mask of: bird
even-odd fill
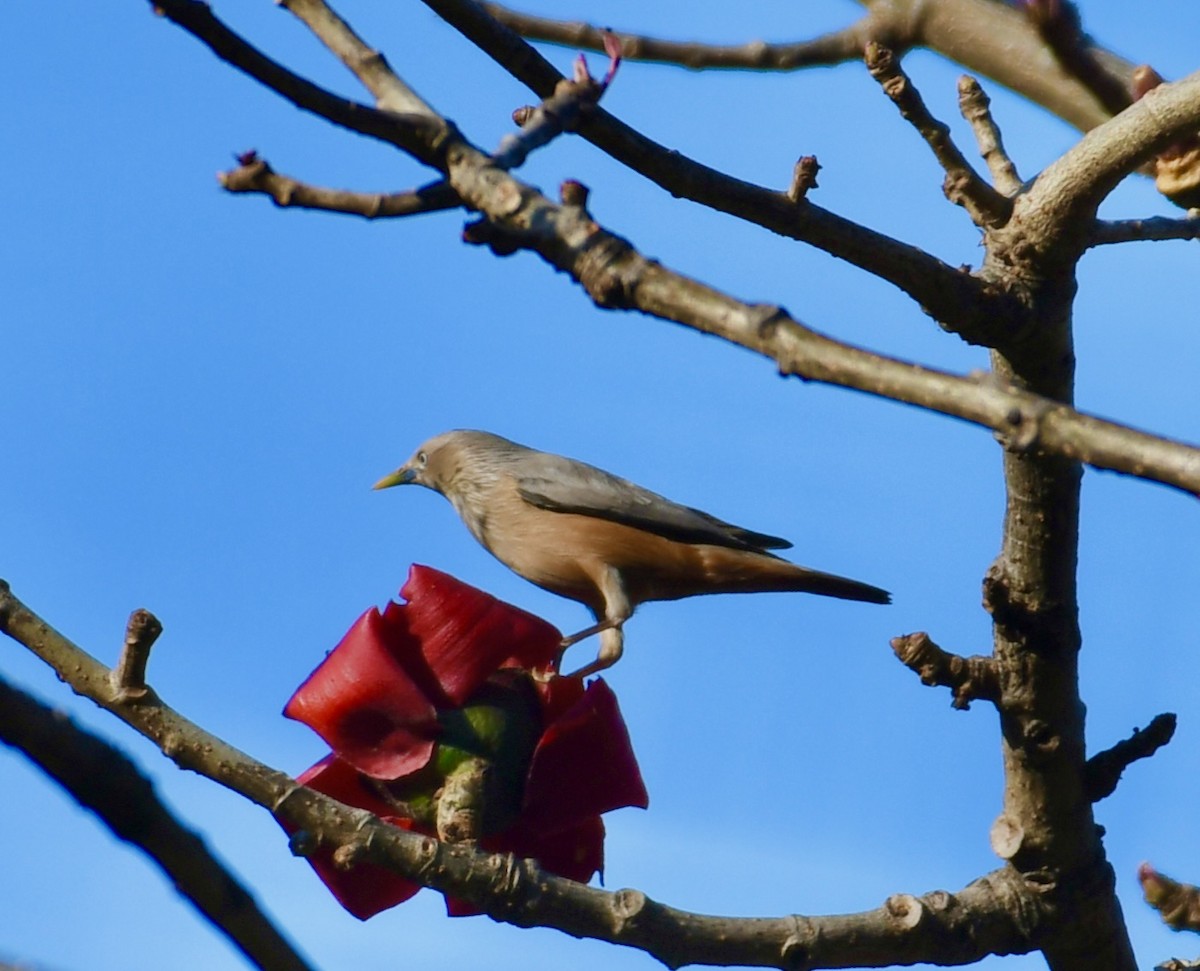
[[[793,546],[788,540],[736,526],[700,510],[676,502],[585,462],[529,448],[488,432],[462,429],[445,432],[422,443],[404,464],[375,483],[374,490],[415,483],[440,493],[450,502],[476,540],[513,571],[541,588],[586,605],[597,622],[562,640],[558,668],[565,648],[599,633],[600,645],[596,659],[568,676],[583,678],[613,666],[624,653],[623,626],[641,603],[710,594],[794,591],[878,604],[891,603],[889,592],[859,581],[793,564],[769,551]]]

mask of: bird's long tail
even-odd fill
[[[886,604],[891,602],[891,595],[881,588],[848,578],[799,566],[767,553],[757,553],[711,546],[699,548],[711,592],[801,592],[856,601]]]

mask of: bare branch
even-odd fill
[[[964,657],[948,653],[940,647],[923,631],[891,639],[890,644],[899,660],[918,675],[922,683],[929,686],[946,686],[952,689],[953,698],[952,707],[961,710],[968,709],[971,701],[979,699],[995,702],[1000,698],[999,672],[993,658],[980,656]]]
[[[870,73],[897,107],[904,119],[911,123],[926,142],[946,173],[943,188],[946,197],[952,202],[963,207],[976,225],[982,228],[1002,225],[1011,217],[1011,201],[979,177],[951,139],[948,126],[931,115],[918,92],[890,50],[873,41],[866,46],[865,60]]]
[[[1123,178],[1166,146],[1200,127],[1200,71],[1176,83],[1157,86],[1119,115],[1090,132],[1048,168],[1034,182],[1020,201],[1024,232],[1036,234],[1036,247],[1045,253],[1064,241],[1068,260],[1088,245],[1091,238],[1091,229],[1098,206]]]
[[[218,174],[218,180],[224,189],[231,193],[267,194],[278,206],[328,211],[356,215],[369,219],[399,217],[458,208],[461,202],[454,190],[442,179],[413,190],[394,193],[365,193],[314,186],[275,172],[265,160],[253,155],[236,169]]]
[[[1021,190],[1023,183],[1012,160],[1003,147],[1000,131],[990,111],[990,100],[976,79],[964,74],[958,83],[960,112],[972,128],[981,154],[990,171],[996,189],[1006,196],[1013,196]]]
[[[327,46],[376,98],[376,106],[383,110],[437,117],[437,113],[392,70],[381,52],[368,46],[340,16],[321,0],[277,0],[280,4],[301,20]]]
[[[520,134],[505,136],[493,157],[493,163],[506,170],[521,166],[531,152],[547,144],[561,132],[573,130],[586,117],[600,100],[620,64],[620,56],[616,52],[615,40],[610,36],[608,40],[610,67],[602,83],[592,79],[582,56],[577,60],[574,79],[561,81],[556,85],[554,94],[536,107],[525,107],[514,112],[514,119],[521,127]]]
[[[1023,95],[1085,132],[1112,116],[1089,89],[1063,67],[1017,4],[995,0],[937,0],[936,4],[919,0],[856,0],[887,21],[909,26],[909,46],[923,46],[959,63],[971,71],[988,77]],[[1116,76],[1130,77],[1135,65],[1104,49],[1093,48],[1096,57]]]
[[[579,208],[560,206],[509,176],[499,176],[486,156],[462,142],[447,151],[451,183],[470,207],[484,214],[490,225],[486,233],[476,232],[468,241],[485,242],[504,254],[519,248],[533,250],[578,281],[601,308],[634,309],[717,336],[773,359],[780,373],[847,387],[932,410],[991,428],[1010,452],[1029,455],[1052,454],[1167,484],[1200,495],[1200,449],[1079,413],[1067,405],[1026,391],[989,374],[961,377],[871,353],[818,334],[775,306],[746,304],[642,256],[627,241],[604,230]]]
[[[864,18],[842,29],[805,41],[777,44],[754,41],[737,45],[716,45],[666,40],[620,31],[611,31],[620,42],[622,57],[631,60],[676,64],[693,69],[751,69],[769,71],[790,71],[813,66],[826,66],[860,58],[864,45],[872,37],[871,18]],[[603,40],[606,29],[580,22],[564,21],[518,12],[499,4],[486,2],[479,5],[499,23],[527,38],[580,49],[604,50]]]
[[[1177,720],[1174,713],[1165,713],[1155,717],[1145,729],[1135,729],[1131,737],[1090,758],[1086,766],[1086,782],[1088,795],[1092,802],[1100,801],[1114,792],[1125,769],[1135,761],[1150,757],[1160,748],[1169,743],[1174,734]]]
[[[963,273],[919,249],[876,232],[807,202],[797,206],[785,193],[766,189],[712,169],[656,143],[598,107],[579,128],[579,133],[608,154],[676,196],[686,198],[814,246],[878,276],[912,296],[924,310],[949,329],[981,344],[996,326],[996,321],[1012,310],[1006,294],[992,290],[981,281]],[[519,36],[493,19],[475,0],[423,0],[433,10],[519,80],[543,97],[550,95],[561,78],[555,68]]]
[[[219,931],[239,949],[253,965],[266,971],[309,971],[310,966],[274,926],[240,882],[214,857],[197,834],[180,823],[159,799],[151,783],[123,753],[0,678],[0,740],[22,752],[79,803],[96,814],[117,837],[137,847],[161,869],[176,889]],[[116,671],[109,690],[114,699],[123,696]]]
[[[1152,217],[1144,219],[1105,221],[1098,221],[1094,224],[1090,246],[1140,241],[1190,240],[1200,238],[1200,217],[1191,217],[1183,219],[1174,219],[1167,217]]]
[[[446,123],[423,114],[385,112],[338,96],[299,76],[268,57],[223,24],[202,0],[150,0],[153,9],[192,34],[220,58],[302,109],[350,130],[397,146],[424,163],[436,167],[440,161],[440,152],[436,150],[437,139],[430,137],[431,130],[442,130]]]
[[[944,965],[974,963],[987,954],[1025,953],[1033,949],[1042,916],[1042,896],[1009,866],[988,874],[955,894],[938,891],[919,897],[900,893],[872,912],[824,917],[728,918],[694,914],[667,907],[634,890],[602,891],[542,871],[533,861],[478,852],[466,844],[448,844],[383,823],[375,817],[300,786],[281,773],[253,759],[179,715],[152,693],[143,704],[122,703],[112,689],[110,672],[31,611],[0,580],[0,629],[48,663],[73,688],[154,741],[175,763],[213,779],[306,832],[313,845],[350,847],[344,857],[368,860],[483,907],[494,918],[522,926],[551,926],[571,934],[641,948],[673,969],[687,963],[809,969],[936,962]]]
[[[1127,79],[1109,67],[1097,53],[1083,32],[1078,9],[1070,0],[1025,0],[1022,8],[1065,70],[1091,92],[1110,114],[1118,114],[1132,102]]]

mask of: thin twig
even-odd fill
[[[79,803],[96,814],[117,837],[137,847],[161,869],[181,895],[238,948],[254,966],[269,971],[309,971],[310,967],[266,916],[243,885],[213,856],[199,836],[176,819],[156,795],[153,785],[122,752],[0,678],[0,740],[22,752]]]
[[[1190,240],[1200,238],[1200,217],[1177,219],[1166,217],[1152,217],[1144,219],[1106,221],[1098,220],[1093,226],[1091,246],[1141,241]]]
[[[1114,792],[1125,769],[1135,761],[1150,757],[1160,748],[1169,743],[1175,731],[1177,719],[1174,713],[1164,713],[1155,717],[1145,729],[1135,729],[1131,737],[1092,757],[1087,761],[1085,779],[1088,796],[1092,802],[1100,801]]]
[[[493,918],[520,925],[552,926],[570,934],[640,948],[670,967],[697,964],[753,966],[785,969],[926,962],[968,964],[990,954],[1026,953],[1034,948],[1042,915],[1042,899],[1011,866],[978,878],[958,893],[896,894],[878,909],[855,914],[817,917],[729,918],[688,913],[658,903],[637,890],[604,891],[546,873],[532,861],[479,852],[467,844],[449,844],[395,827],[296,783],[192,723],[154,696],[150,704],[122,704],[111,688],[111,673],[20,602],[0,579],[0,630],[30,649],[72,687],[152,740],[176,763],[224,785],[310,835],[313,845],[354,847],[348,852],[480,906]]]
[[[620,42],[622,57],[631,60],[675,64],[693,69],[749,69],[769,71],[791,71],[808,67],[833,65],[858,58],[871,34],[871,22],[867,17],[844,28],[809,40],[772,45],[758,40],[738,45],[721,45],[665,40],[623,31],[611,31]],[[481,3],[481,7],[499,23],[527,38],[580,49],[604,50],[604,37],[608,29],[576,21],[565,21],[522,13],[496,3]]]
[[[904,72],[892,51],[874,41],[866,46],[865,59],[869,72],[900,111],[902,117],[912,125],[926,142],[945,172],[944,193],[950,201],[963,207],[976,225],[985,228],[1003,225],[1011,214],[1011,201],[982,179],[969,163],[951,139],[948,126],[932,116],[916,88]]]
[[[990,100],[976,79],[964,74],[958,84],[960,112],[972,128],[981,154],[990,171],[996,189],[1004,195],[1011,197],[1021,190],[1023,183],[1012,160],[1004,148],[1000,131],[990,111]]]
[[[505,136],[493,157],[493,163],[502,169],[509,170],[520,166],[531,152],[547,144],[564,131],[574,130],[580,122],[597,104],[615,75],[621,59],[615,40],[611,34],[607,38],[607,52],[610,58],[610,65],[603,80],[598,82],[590,76],[586,62],[581,55],[575,62],[575,78],[559,82],[553,95],[535,107],[526,107],[514,112],[514,120],[522,127],[518,134]]]
[[[151,648],[163,630],[160,620],[147,610],[140,609],[133,612],[128,621],[124,643],[117,666],[114,670],[115,688],[129,701],[146,694],[147,689],[145,675]]]
[[[457,208],[461,202],[454,190],[442,179],[413,190],[394,193],[366,193],[315,186],[275,172],[264,159],[252,156],[236,169],[218,174],[218,180],[225,190],[232,193],[266,194],[279,206],[328,211],[361,216],[367,219],[400,217]]]

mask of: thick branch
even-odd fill
[[[1061,251],[1054,259],[1072,261],[1090,241],[1092,224],[1099,204],[1126,175],[1167,145],[1200,127],[1200,71],[1181,81],[1153,89],[1118,116],[1094,129],[1051,165],[1034,181],[1027,194],[1019,200],[1021,230],[1041,254]]]
[[[1169,743],[1175,731],[1177,719],[1174,713],[1164,713],[1155,717],[1145,729],[1135,729],[1131,737],[1119,742],[1106,751],[1099,753],[1088,760],[1086,767],[1086,782],[1089,798],[1094,802],[1100,801],[1114,792],[1125,769],[1135,761],[1151,757],[1160,748]]]
[[[1115,115],[1128,106],[1131,100],[1127,78],[1112,70],[1098,54],[1083,32],[1078,10],[1070,0],[1035,0],[1024,3],[1024,11],[1065,70],[1089,90],[1109,113]]]
[[[899,963],[969,964],[988,954],[1026,953],[1033,948],[1041,918],[1038,891],[1008,867],[988,875],[953,895],[939,891],[920,897],[896,894],[877,910],[847,916],[744,919],[696,915],[658,904],[636,890],[606,892],[545,873],[532,861],[475,851],[465,844],[447,844],[385,824],[362,810],[353,809],[302,786],[226,744],[169,708],[153,692],[137,705],[121,702],[113,690],[109,671],[35,615],[0,580],[0,629],[48,663],[73,689],[108,710],[154,742],[177,764],[213,779],[305,831],[316,845],[352,847],[346,855],[370,860],[433,887],[481,905],[492,917],[522,926],[552,926],[569,933],[643,949],[667,965],[704,964],[792,968],[879,967]]]
[[[1081,130],[1088,131],[1111,116],[1097,100],[1094,94],[1063,67],[1016,3],[982,0],[856,0],[875,16],[911,25],[911,45],[928,48],[1023,95]],[[1114,75],[1130,77],[1135,66],[1104,49],[1093,48],[1094,53]]]
[[[96,814],[117,837],[137,847],[155,863],[184,897],[256,966],[267,971],[309,971],[309,966],[262,912],[248,891],[210,852],[198,835],[180,823],[157,797],[152,784],[123,753],[0,678],[0,740],[22,752],[78,802]],[[122,696],[115,671],[110,692],[112,699]]]
[[[777,44],[754,41],[737,45],[716,45],[660,39],[621,31],[612,31],[620,42],[622,57],[631,60],[676,64],[693,69],[745,69],[787,71],[816,66],[826,66],[860,58],[865,43],[873,36],[870,18],[864,18],[843,29],[805,41]],[[524,37],[579,49],[604,50],[605,29],[581,22],[565,21],[522,13],[495,3],[481,3],[482,8],[498,22]]]

